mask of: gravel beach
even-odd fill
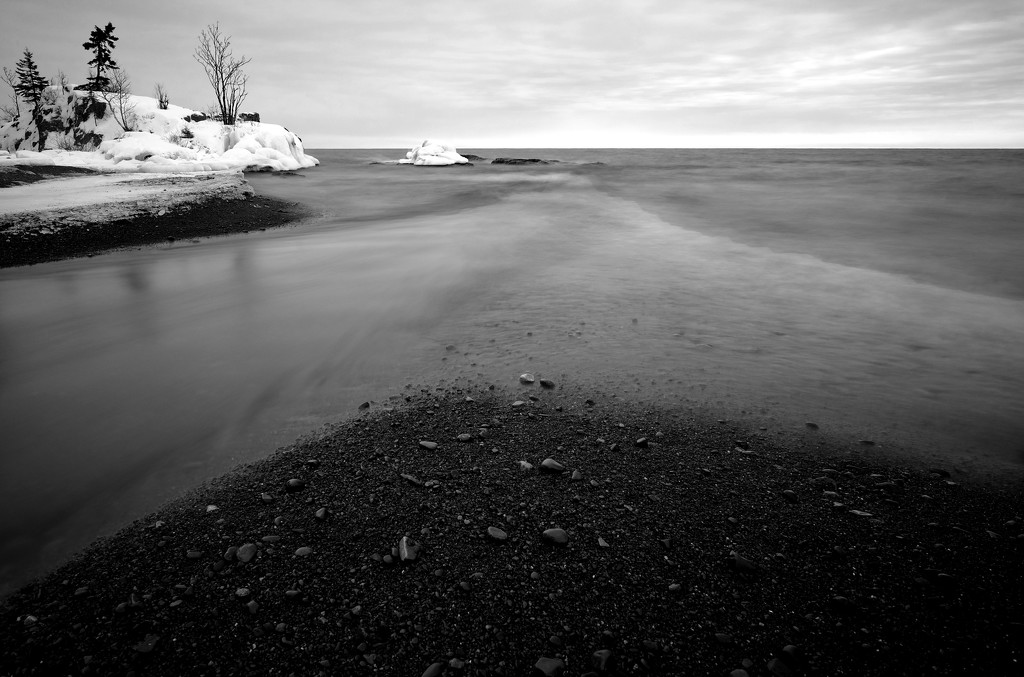
[[[134,523],[2,602],[0,674],[195,675],[889,675],[1020,674],[1023,644],[1021,562],[1024,528],[1019,476],[986,483],[948,464],[934,468],[834,446],[825,439],[781,448],[763,431],[750,431],[729,422],[681,417],[677,412],[628,405],[537,378],[515,390],[406,388],[406,395],[361,407],[357,418],[322,429],[267,458],[211,482]]]
[[[8,189],[33,185],[52,187],[52,195],[32,195],[35,205],[30,212],[0,213],[0,268],[95,255],[104,251],[277,227],[300,219],[309,213],[300,204],[256,195],[243,179],[230,173],[142,178],[134,174],[129,184],[125,174],[107,175],[75,167],[16,165],[0,168],[0,199],[13,197],[14,193],[3,193]],[[121,181],[140,196],[130,200],[123,199],[103,204],[50,206],[53,196],[60,196],[73,180]]]

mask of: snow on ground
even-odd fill
[[[317,158],[305,154],[300,138],[280,125],[256,122],[240,122],[230,127],[210,119],[196,121],[197,111],[174,105],[162,111],[152,97],[131,96],[129,102],[134,108],[134,124],[128,124],[133,131],[125,131],[109,106],[98,116],[89,110],[89,93],[80,91],[65,91],[52,87],[53,104],[47,110],[48,120],[64,122],[64,130],[48,133],[44,150],[40,154],[27,148],[34,148],[39,133],[27,114],[0,127],[0,155],[0,164],[62,164],[118,172],[202,172],[228,170],[266,171],[291,171],[319,165]],[[82,138],[99,142],[98,148],[82,148]]]
[[[420,145],[413,148],[408,152],[405,160],[398,160],[399,164],[411,164],[419,166],[439,166],[468,163],[468,159],[459,154],[453,146],[428,140],[424,140]]]
[[[43,227],[53,230],[71,226],[108,223],[117,220],[161,215],[167,211],[213,199],[224,200],[241,200],[252,196],[254,192],[239,170],[199,174],[178,172],[129,176],[120,173],[95,175],[12,186],[0,190],[0,231],[13,231]]]

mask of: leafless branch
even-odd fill
[[[199,43],[194,54],[195,60],[202,65],[214,90],[221,121],[225,124],[234,124],[241,105],[247,95],[247,76],[241,69],[252,60],[243,56],[235,58],[230,48],[231,37],[221,33],[218,22],[206,27],[199,35]]]

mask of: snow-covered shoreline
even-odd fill
[[[99,171],[155,173],[240,170],[251,171],[292,171],[317,166],[319,161],[305,152],[300,138],[281,125],[251,121],[225,125],[195,110],[170,104],[163,109],[155,98],[140,96],[128,96],[129,111],[115,115],[112,105],[102,102],[102,96],[87,92],[53,87],[49,93],[53,103],[46,104],[41,114],[41,124],[26,113],[0,127],[0,167],[9,164],[43,165],[50,164],[92,168]],[[123,124],[126,114],[130,124]]]
[[[87,226],[120,220],[161,215],[169,210],[214,200],[229,201],[246,200],[255,193],[239,170],[201,173],[126,174],[102,174],[56,179],[0,189],[0,233],[17,232],[28,229],[56,230],[61,228]]]

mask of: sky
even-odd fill
[[[113,57],[132,79],[134,93],[152,96],[154,84],[163,83],[175,104],[201,110],[214,103],[213,92],[193,55],[200,30],[217,21],[237,54],[250,57],[248,97],[241,107],[300,134],[306,148],[409,148],[430,137],[463,149],[534,147],[1024,147],[1024,3],[1019,0],[619,0],[293,0],[177,0],[168,3],[143,0],[4,0],[0,15],[0,64],[12,67],[27,46],[47,78],[62,70],[74,82],[84,82],[89,55],[82,47],[94,26],[113,22],[118,40]]]

